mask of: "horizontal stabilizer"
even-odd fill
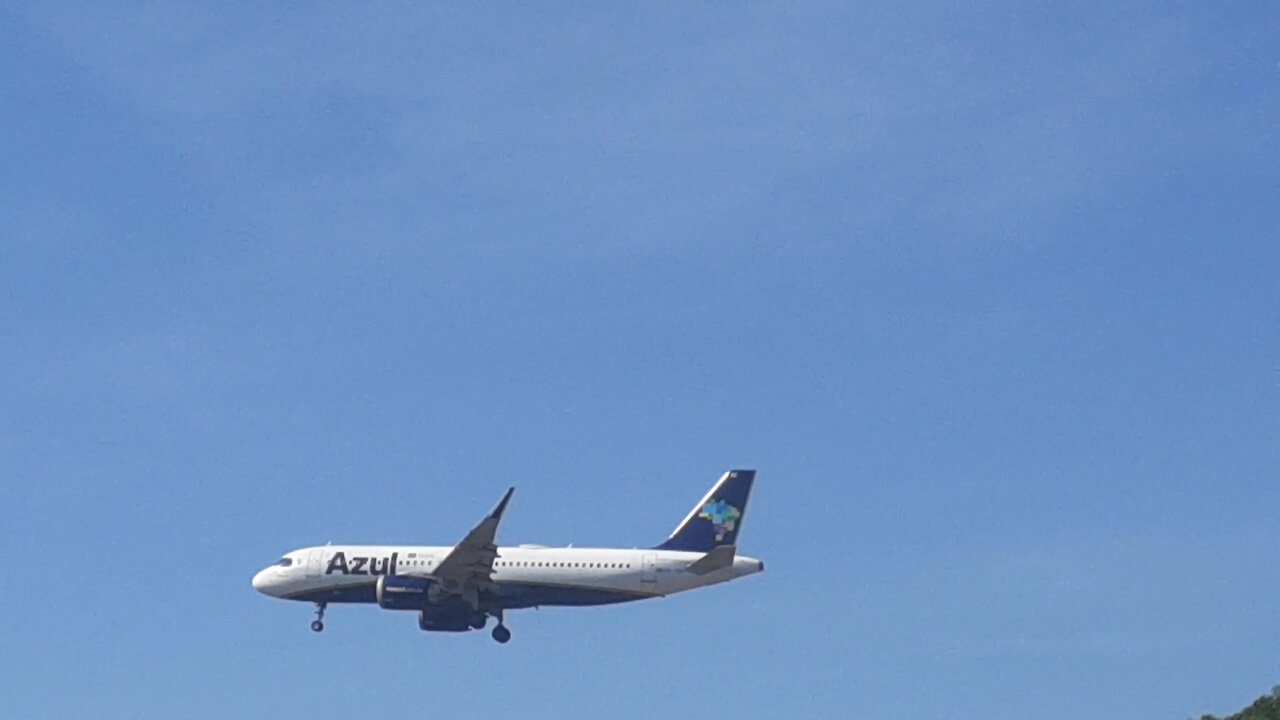
[[[708,552],[703,556],[689,565],[688,569],[696,575],[703,575],[732,566],[736,555],[736,545],[721,545]]]

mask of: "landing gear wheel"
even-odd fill
[[[503,645],[511,640],[511,632],[505,625],[499,624],[492,631],[492,636],[494,640]]]
[[[316,619],[310,625],[311,630],[318,633],[324,630],[323,620],[327,604],[322,602],[320,602],[316,604]]]

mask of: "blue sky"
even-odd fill
[[[1279,12],[1264,3],[1036,4],[569,5],[443,10],[412,3],[172,7],[53,3],[0,11],[0,474],[1,508],[0,702],[7,717],[349,717],[358,712],[648,718],[681,713],[722,717],[1176,718],[1235,709],[1280,681],[1278,668],[1280,407]],[[657,543],[721,471],[737,465],[761,469],[742,547],[769,562],[765,575],[684,596],[617,607],[515,613],[513,643],[419,633],[411,616],[362,607],[333,609],[322,637],[306,631],[311,609],[254,594],[248,579],[286,549],[324,542],[450,543],[514,483],[518,489],[499,537],[508,542],[631,546]]]

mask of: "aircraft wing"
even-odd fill
[[[495,543],[496,532],[506,507],[514,491],[511,486],[491,512],[474,527],[435,568],[432,577],[439,583],[438,587],[448,594],[462,595],[474,606],[478,605],[477,592],[492,586],[493,563],[497,555],[497,547]]]

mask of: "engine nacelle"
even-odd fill
[[[379,606],[384,609],[395,610],[425,610],[428,606],[428,595],[433,582],[425,578],[401,575],[383,575],[376,582],[376,599]]]
[[[486,623],[487,615],[477,611],[457,599],[446,600],[444,604],[431,604],[430,591],[434,583],[431,579],[404,575],[384,575],[376,580],[376,601],[381,608],[392,610],[415,610],[419,612],[419,627],[425,631],[438,631],[457,632],[483,628]]]
[[[419,614],[419,628],[426,631],[460,632],[483,628],[487,619],[486,614],[475,612],[460,604],[430,608],[421,610]]]

